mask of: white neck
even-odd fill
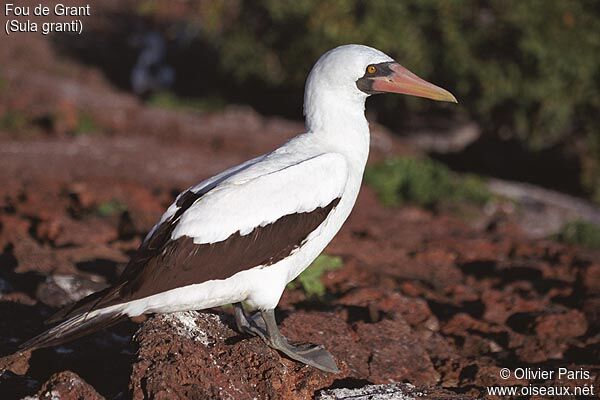
[[[317,87],[309,83],[306,89],[304,103],[304,113],[306,117],[306,127],[308,133],[319,137],[319,139],[330,146],[336,151],[344,154],[363,169],[369,153],[369,126],[364,114],[366,95],[361,95],[341,93],[326,87]]]

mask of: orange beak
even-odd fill
[[[448,91],[424,80],[397,63],[390,63],[388,66],[392,73],[385,76],[379,76],[372,79],[372,89],[377,92],[383,92],[398,93],[427,98],[438,101],[452,102],[457,103],[456,98]]]

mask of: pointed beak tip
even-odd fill
[[[454,95],[448,91],[442,89],[443,91],[442,96],[441,96],[436,100],[447,102],[454,103],[458,104],[458,101]]]

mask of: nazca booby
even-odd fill
[[[261,337],[268,345],[293,359],[326,371],[336,372],[337,368],[332,356],[322,346],[290,344],[280,333],[275,321],[274,310],[286,285],[301,273],[325,248],[350,214],[358,194],[369,151],[369,126],[364,114],[366,98],[373,94],[391,92],[418,96],[440,101],[457,102],[451,93],[416,76],[379,50],[361,45],[345,45],[333,49],[321,56],[308,76],[305,89],[304,110],[307,131],[295,137],[276,150],[231,168],[188,189],[180,194],[145,238],[114,286],[93,294],[58,312],[49,322],[62,322],[22,345],[23,351],[59,344],[103,328],[124,318],[149,313],[168,313],[234,304],[236,325],[239,331]],[[257,313],[249,316],[242,306],[242,301]]]

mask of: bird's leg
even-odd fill
[[[294,345],[289,343],[287,339],[280,332],[276,323],[275,315],[273,309],[260,312],[266,326],[266,336],[261,336],[270,347],[280,351],[292,359],[314,367],[327,372],[338,373],[339,371],[335,362],[332,356],[323,346],[308,344]]]
[[[249,334],[254,336],[258,336],[265,339],[266,333],[266,328],[264,322],[259,318],[255,315],[249,317],[243,308],[242,303],[239,302],[234,304],[234,313],[236,325],[238,332],[243,333]]]

